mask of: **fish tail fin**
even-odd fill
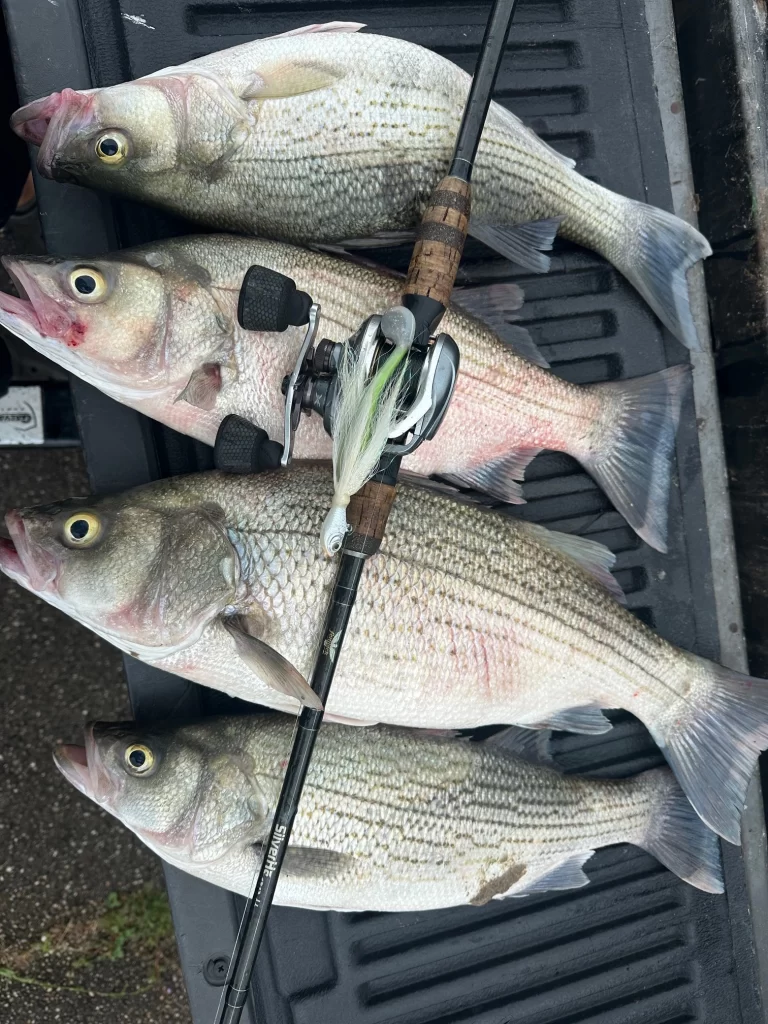
[[[627,232],[620,257],[608,245],[604,253],[627,278],[647,302],[665,326],[689,349],[700,350],[701,346],[692,314],[687,277],[688,269],[711,254],[711,246],[705,237],[695,228],[680,218],[668,212],[641,202],[624,199],[623,219]]]
[[[736,672],[690,654],[691,664],[689,696],[672,709],[668,722],[659,727],[649,723],[649,729],[700,817],[716,832],[731,843],[740,844],[742,813],[749,783],[756,767],[760,753],[768,747],[768,681]]]
[[[697,815],[674,776],[667,768],[659,768],[644,773],[634,781],[637,786],[650,791],[649,810],[646,822],[639,835],[633,837],[633,841],[655,857],[677,876],[704,892],[723,893],[724,887],[719,842],[717,837]]]
[[[600,485],[615,507],[642,538],[651,546],[662,552],[666,551],[668,502],[676,433],[682,401],[690,379],[690,366],[678,365],[650,375],[627,381],[610,382],[591,386],[604,403],[598,426],[590,435],[586,451],[576,449],[572,452]]]

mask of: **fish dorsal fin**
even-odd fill
[[[598,542],[582,537],[550,530],[538,524],[521,522],[520,527],[528,531],[543,545],[561,554],[587,572],[602,584],[620,603],[625,604],[626,599],[622,589],[610,571],[615,563],[615,555],[606,547]]]
[[[511,450],[503,455],[475,466],[467,466],[452,474],[442,474],[450,482],[455,482],[460,486],[468,486],[499,500],[512,504],[525,504],[525,499],[519,482],[523,479],[527,466],[542,449],[536,448],[521,448]]]
[[[335,21],[324,23],[312,24],[304,26],[271,36],[264,38],[269,39],[283,38],[323,33],[351,33],[359,31],[367,26],[363,23]]]
[[[583,870],[583,865],[593,856],[594,850],[571,854],[565,859],[532,875],[527,870],[523,877],[507,891],[494,897],[498,899],[526,896],[534,893],[583,887],[589,883],[589,879]]]
[[[520,356],[541,367],[548,368],[549,364],[539,350],[528,331],[521,326],[509,322],[516,318],[511,314],[523,305],[524,293],[518,285],[512,282],[499,282],[486,286],[454,288],[451,301],[451,305],[475,318],[491,330]]]
[[[246,101],[292,97],[324,89],[335,85],[344,75],[344,71],[331,63],[310,58],[294,59],[285,58],[270,64],[260,65],[259,69],[239,91],[240,98]]]
[[[295,667],[277,651],[247,631],[247,622],[240,616],[222,618],[222,624],[233,639],[240,658],[262,683],[282,695],[291,697],[303,704],[318,710],[322,710],[322,704],[318,697]]]

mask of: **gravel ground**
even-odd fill
[[[120,653],[13,583],[0,576],[0,699],[3,708],[0,764],[0,1019],[6,1024],[49,1024],[53,1022],[131,1024],[190,1021],[158,860],[122,826],[75,791],[55,769],[50,754],[56,741],[78,742],[86,719],[129,717]],[[89,491],[80,451],[73,450],[23,450],[0,450],[0,508],[47,501]]]

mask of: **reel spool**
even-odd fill
[[[245,274],[238,302],[238,321],[248,331],[283,333],[289,326],[308,326],[292,372],[284,378],[281,389],[285,399],[283,445],[269,439],[264,430],[242,417],[230,415],[222,421],[215,440],[214,457],[216,468],[227,472],[250,473],[289,465],[302,412],[321,415],[326,432],[331,435],[333,409],[338,397],[338,368],[345,345],[351,346],[357,358],[362,360],[369,380],[397,345],[407,345],[409,352],[405,381],[401,389],[398,415],[384,453],[403,457],[434,436],[443,419],[455,387],[459,363],[459,348],[450,336],[442,332],[424,344],[415,339],[415,321],[409,310],[400,306],[369,317],[345,344],[322,339],[315,345],[320,319],[320,306],[296,286],[293,279],[256,264]]]

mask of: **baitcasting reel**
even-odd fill
[[[320,318],[320,307],[288,277],[257,264],[246,273],[238,301],[238,321],[245,330],[282,333],[290,326],[308,326],[293,372],[284,378],[281,389],[285,398],[283,445],[269,439],[265,431],[240,416],[229,415],[220,423],[213,455],[217,469],[231,472],[250,473],[289,465],[302,412],[319,414],[329,435],[332,431],[333,412],[338,396],[338,368],[346,344],[362,362],[370,379],[396,345],[408,348],[408,362],[399,400],[399,412],[384,453],[403,457],[434,436],[445,414],[455,386],[459,363],[459,347],[445,332],[423,343],[415,337],[415,319],[402,305],[368,318],[345,344],[324,339],[315,344]]]

